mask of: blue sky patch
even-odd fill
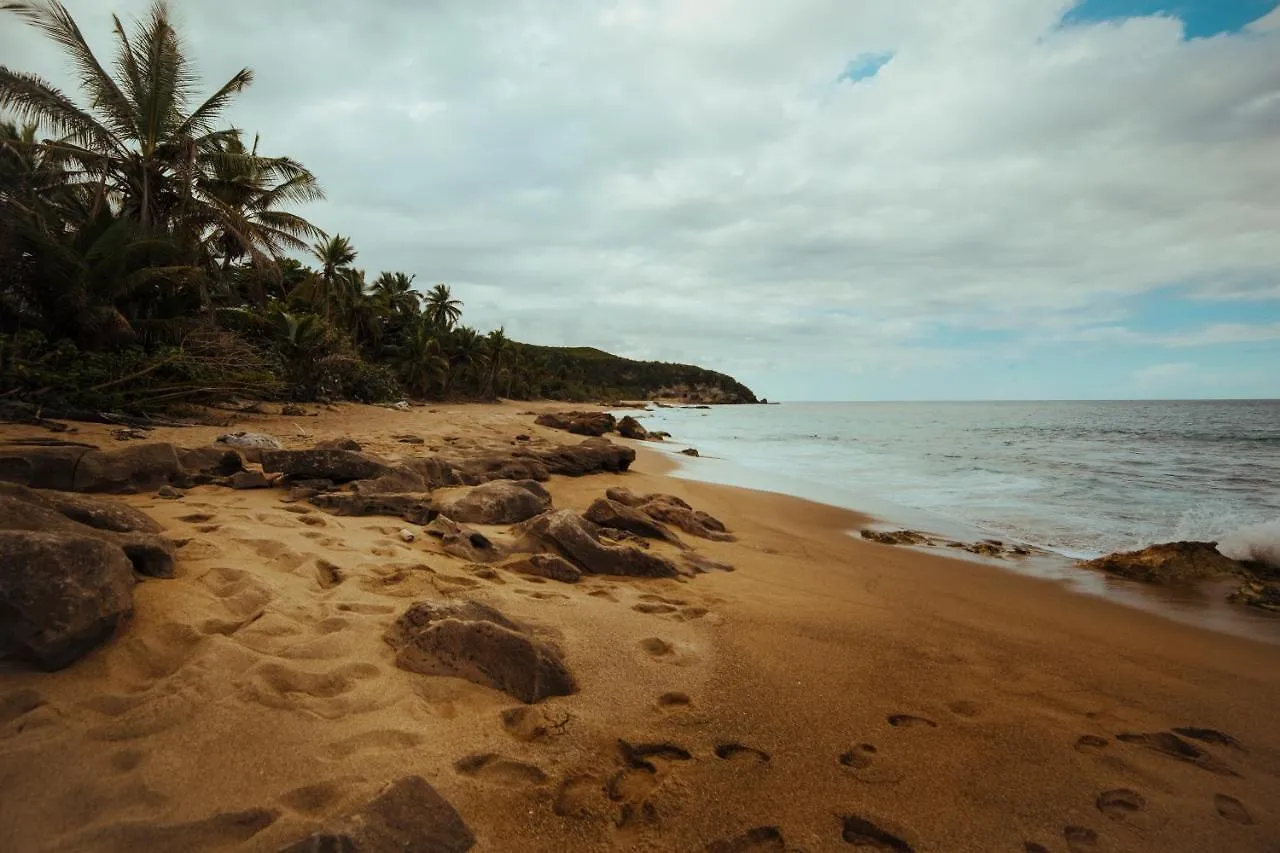
[[[891,52],[872,53],[868,52],[860,54],[848,63],[836,80],[843,82],[847,81],[855,83],[873,78],[878,74],[880,70],[892,60],[895,54]]]
[[[1062,25],[1083,24],[1121,20],[1128,18],[1161,15],[1180,19],[1184,26],[1184,37],[1188,39],[1209,37],[1220,34],[1237,32],[1272,11],[1280,4],[1280,0],[1080,0],[1062,19]]]

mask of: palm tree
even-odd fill
[[[412,282],[416,276],[400,272],[382,272],[373,283],[373,294],[385,311],[392,314],[415,316],[421,311],[420,299],[422,295],[412,288]]]
[[[312,299],[319,304],[327,320],[331,315],[331,306],[339,297],[339,286],[350,265],[358,254],[347,237],[339,234],[316,243],[312,248],[312,254],[321,263],[321,271],[311,278]]]
[[[460,300],[454,299],[448,285],[441,283],[434,286],[426,295],[424,313],[432,324],[440,331],[450,331],[461,317],[463,304]]]
[[[103,68],[67,9],[55,0],[15,0],[1,7],[22,17],[62,47],[72,61],[89,106],[83,108],[41,77],[0,66],[0,106],[27,120],[37,121],[51,128],[58,138],[41,144],[72,167],[79,180],[101,184],[106,191],[120,195],[124,212],[143,226],[170,225],[175,217],[190,211],[202,166],[236,131],[216,129],[230,100],[253,81],[252,71],[243,68],[195,108],[191,104],[196,75],[171,24],[167,5],[157,1],[129,36],[119,18],[113,18],[118,43],[115,79]]]
[[[410,390],[420,395],[426,395],[436,382],[447,389],[451,365],[431,324],[423,318],[418,318],[407,330],[402,342],[395,352],[395,360],[399,368],[400,378]]]
[[[485,381],[484,393],[488,396],[492,396],[495,391],[496,380],[500,371],[504,366],[510,353],[510,340],[505,335],[504,328],[500,327],[490,332],[484,339],[484,352],[488,370]]]
[[[449,377],[450,381],[456,377],[467,377],[477,373],[484,360],[484,340],[476,330],[463,325],[449,332],[448,345],[448,357],[451,367]]]
[[[279,267],[269,261],[281,257],[286,251],[306,249],[304,238],[323,238],[323,232],[304,218],[280,209],[281,205],[322,200],[324,194],[314,176],[290,157],[266,158],[258,155],[258,136],[248,151],[238,134],[218,144],[219,154],[211,157],[206,172],[199,177],[200,189],[214,220],[211,239],[221,255],[224,275],[232,263],[248,255],[260,267],[279,272]],[[265,303],[265,293],[258,293],[259,304]]]

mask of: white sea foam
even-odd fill
[[[1238,560],[1248,560],[1260,562],[1267,566],[1280,568],[1280,517],[1270,521],[1243,527],[1226,535],[1219,541],[1218,551],[1227,557]]]

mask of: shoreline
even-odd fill
[[[1020,577],[1052,582],[1075,594],[1098,598],[1186,625],[1280,646],[1280,616],[1226,601],[1230,583],[1209,581],[1187,587],[1140,583],[1080,567],[1081,558],[1030,545],[1034,552],[1024,557],[988,557],[958,549],[952,553],[935,546],[896,545],[892,547],[972,565],[991,566]],[[677,479],[776,495],[847,510],[863,520],[846,534],[861,542],[861,529],[883,531],[908,529],[944,539],[974,542],[984,539],[984,532],[927,512],[873,498],[860,503],[854,493],[820,484],[806,484],[806,495],[785,489],[793,483],[789,478],[737,464],[729,458],[710,456],[691,458],[642,440],[618,439],[639,451],[660,458],[664,474]],[[718,476],[706,478],[705,463],[719,466]],[[665,441],[669,446],[683,445],[678,434]],[[1005,540],[1025,546],[1020,540]],[[831,501],[814,496],[825,494]]]
[[[673,477],[673,459],[642,445],[630,472],[548,480],[554,506],[581,512],[609,486],[672,494],[725,522],[737,541],[688,540],[698,553],[736,568],[680,580],[589,575],[576,584],[537,581],[497,566],[496,574],[440,552],[429,540],[399,542],[400,519],[291,512],[278,490],[237,491],[204,485],[173,501],[142,493],[124,498],[185,540],[175,579],[138,585],[135,620],[118,636],[70,668],[53,674],[0,665],[0,708],[38,695],[34,708],[0,715],[0,783],[15,794],[0,801],[0,846],[7,850],[237,849],[276,852],[407,774],[422,775],[458,812],[477,837],[476,851],[700,851],[768,827],[789,846],[814,851],[851,849],[847,834],[869,824],[918,852],[1063,849],[1064,838],[1092,837],[1105,850],[1264,850],[1280,836],[1280,736],[1273,723],[1280,696],[1280,654],[1269,644],[1196,628],[984,564],[849,537],[869,516],[804,499]],[[479,600],[542,632],[562,650],[580,692],[526,707],[488,687],[400,670],[381,635],[410,601]],[[579,437],[535,426],[523,411],[558,407],[509,404],[430,407],[402,413],[348,404],[306,420],[262,415],[235,427],[276,433],[292,447],[345,435],[388,457],[470,442],[509,446],[519,432],[539,443],[577,443]],[[1245,749],[1185,741],[1238,775],[1224,775],[1123,738],[1190,726],[1222,731]],[[636,768],[619,759],[619,743],[669,745],[668,755]],[[505,722],[514,706],[561,726],[530,738]],[[1113,818],[1097,804],[1118,789],[1139,793],[1142,807]],[[156,429],[150,438],[195,445],[225,428]],[[233,841],[237,818],[258,809],[266,826]],[[319,560],[341,567],[338,586],[316,585]],[[77,438],[115,446],[106,427],[83,424]],[[427,448],[406,447],[389,434],[420,434]],[[1246,810],[1248,823],[1222,815],[1228,800]],[[0,437],[42,433],[5,424]]]

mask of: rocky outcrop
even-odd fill
[[[461,525],[444,515],[437,515],[424,529],[425,533],[437,539],[446,553],[470,561],[480,563],[489,563],[502,559],[506,554],[505,550],[480,532]]]
[[[126,505],[111,501],[30,489],[13,484],[0,484],[0,530],[55,533],[99,539],[123,552],[132,568],[145,576],[165,578],[174,576],[174,550],[170,542],[156,535],[160,527],[144,514]]]
[[[586,572],[597,574],[648,577],[674,577],[682,572],[669,558],[629,545],[611,545],[602,541],[594,525],[570,510],[558,510],[541,515],[526,524],[522,533],[554,548]]]
[[[1150,583],[1185,583],[1240,574],[1244,570],[1241,564],[1220,554],[1213,542],[1185,541],[1153,545],[1136,551],[1115,553],[1094,560],[1083,562],[1082,566],[1133,580]]]
[[[547,579],[565,583],[576,583],[581,579],[583,572],[567,560],[554,554],[535,554],[525,559],[503,565],[502,568],[518,573]]]
[[[699,457],[700,455],[699,451],[694,448],[685,448],[679,452],[683,455],[691,457]]]
[[[550,473],[568,476],[581,476],[599,473],[626,473],[636,456],[634,449],[617,445],[606,439],[592,438],[575,445],[563,445],[539,451],[531,451]]]
[[[576,683],[557,650],[534,637],[528,629],[508,619],[494,609],[476,601],[448,602],[421,601],[411,605],[386,633],[385,639],[396,651],[396,664],[402,668],[421,674],[459,677],[500,690],[525,703],[534,703],[550,696],[568,695],[577,691]]]
[[[641,425],[637,419],[629,415],[625,415],[617,424],[617,432],[624,438],[639,440],[646,440],[649,436],[648,432],[643,425]]]
[[[26,530],[0,530],[0,549],[5,569],[0,574],[0,655],[20,657],[50,671],[69,665],[110,637],[133,609],[133,567],[121,549],[99,537],[61,532],[42,532]]]
[[[860,532],[861,538],[882,544],[899,546],[903,545],[910,546],[932,544],[930,538],[922,534],[909,530],[879,531],[864,529]]]
[[[637,509],[654,520],[671,524],[690,534],[715,541],[734,541],[736,537],[729,533],[723,523],[707,513],[693,509],[688,503],[676,496],[656,493],[642,496],[635,494],[625,487],[612,487],[606,490],[606,498],[621,505]]]
[[[316,833],[282,849],[280,853],[450,853],[464,853],[475,845],[475,837],[456,810],[421,776],[408,776],[389,785],[375,798],[357,810],[343,816]]]
[[[584,514],[584,518],[600,527],[631,532],[639,536],[665,541],[683,549],[688,547],[663,524],[636,508],[611,500],[606,497],[595,500]]]
[[[532,480],[496,480],[441,499],[436,504],[440,513],[457,522],[476,524],[508,524],[521,522],[547,511],[551,506],[551,496],[540,484]]]
[[[373,456],[353,451],[336,449],[328,450],[314,448],[302,450],[265,450],[260,454],[263,470],[269,473],[279,472],[294,478],[327,479],[337,483],[376,478],[389,473],[394,469],[389,464]]]
[[[568,431],[573,434],[597,437],[616,430],[617,422],[613,415],[603,412],[570,411],[557,413],[544,413],[537,416],[535,423],[541,426]]]
[[[0,451],[0,481],[16,483],[34,488],[84,492],[133,493],[152,490],[168,485],[184,488],[233,474],[243,469],[243,461],[236,451],[223,447],[178,448],[169,443],[155,442],[105,450],[79,446],[5,448]]]

